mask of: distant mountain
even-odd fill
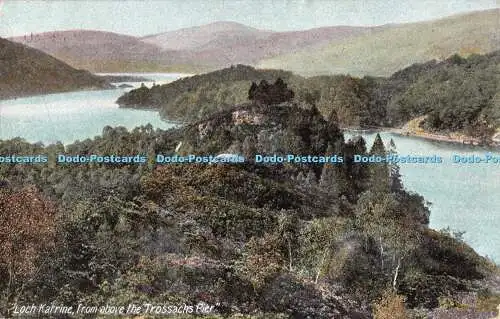
[[[99,89],[111,87],[106,79],[96,76],[84,70],[78,70],[59,60],[38,50],[30,48],[24,45],[0,38],[0,99],[27,95],[42,94],[83,89]]]
[[[160,46],[167,50],[181,50],[191,52],[191,62],[216,67],[224,67],[234,64],[257,64],[261,59],[285,53],[300,51],[301,49],[320,46],[328,43],[378,31],[380,28],[354,27],[343,26],[319,28],[302,31],[278,32],[257,29],[233,22],[219,22],[210,24],[178,30],[145,37],[141,39],[148,43]]]
[[[392,24],[374,27],[335,26],[298,31],[278,32],[257,29],[234,22],[219,22],[151,35],[140,38],[108,32],[82,30],[62,31],[14,37],[13,40],[41,50],[54,56],[77,68],[83,68],[95,72],[173,71],[191,73],[205,72],[240,64],[252,65],[261,68],[286,69],[302,75],[341,74],[387,76],[411,64],[435,59],[442,60],[453,54],[488,53],[500,48],[500,20],[499,9],[495,9],[454,16],[426,22],[405,24]]]
[[[500,49],[500,9],[493,9],[484,11],[458,15],[434,21],[389,26],[377,33],[371,33],[356,37],[350,37],[343,40],[333,42],[321,48],[307,49],[297,53],[285,54],[259,62],[257,67],[286,69],[304,75],[333,74],[339,74],[387,76],[400,69],[412,64],[435,59],[442,60],[455,53],[467,56],[472,53],[486,53]]]
[[[29,35],[12,38],[13,40],[43,51],[56,57],[77,68],[83,68],[94,72],[157,71],[199,72],[212,70],[236,64],[255,64],[263,59],[281,54],[295,52],[308,47],[316,47],[346,38],[374,32],[380,28],[348,27],[343,26],[319,28],[304,31],[276,32],[256,29],[232,22],[217,22],[211,24],[172,31],[140,38],[108,32],[87,30],[60,31]]]
[[[35,34],[12,38],[12,40],[43,51],[77,68],[81,68],[96,72],[141,71],[151,71],[162,70],[165,65],[176,66],[176,53],[169,52],[156,45],[146,43],[132,36],[100,31],[86,30],[70,30],[68,31],[59,31]]]
[[[148,36],[142,38],[143,41],[155,45],[157,45],[167,50],[188,50],[199,49],[212,42],[221,39],[243,38],[250,37],[254,38],[265,37],[273,33],[269,31],[263,31],[233,22],[217,22],[206,25],[186,28],[173,31],[166,32]]]

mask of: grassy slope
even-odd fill
[[[400,69],[417,62],[422,62],[433,59],[442,59],[455,53],[460,53],[466,55],[470,53],[484,53],[500,49],[500,37],[497,32],[500,28],[500,9],[494,9],[485,11],[455,16],[434,21],[393,26],[384,31],[374,34],[357,37],[334,43],[320,50],[310,51],[304,51],[300,53],[281,56],[261,61],[258,67],[287,69],[303,75],[328,74],[349,74],[359,76],[366,75],[387,76]]]
[[[217,22],[212,24],[182,29],[141,38],[144,42],[162,47],[167,50],[182,52],[187,55],[182,61],[187,64],[195,64],[210,66],[217,68],[225,67],[235,64],[254,64],[263,59],[283,54],[298,52],[307,48],[316,48],[334,42],[368,33],[379,31],[384,28],[340,26],[325,27],[299,31],[277,32],[256,29],[232,22]]]

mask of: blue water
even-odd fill
[[[67,144],[75,141],[93,137],[101,134],[102,130],[106,125],[113,126],[123,126],[129,129],[150,123],[155,128],[167,129],[175,124],[162,121],[157,112],[128,109],[121,109],[115,103],[116,99],[131,88],[106,90],[85,91],[61,93],[37,96],[0,101],[0,139],[7,139],[20,136],[30,142],[53,143],[57,141]],[[183,76],[180,74],[139,74],[153,81],[144,83],[150,87],[154,81],[158,84],[168,83]],[[136,87],[142,83],[127,83]]]
[[[465,231],[464,240],[483,256],[487,256],[496,262],[500,263],[500,163],[460,164],[454,164],[451,157],[455,154],[469,156],[474,155],[483,156],[488,152],[500,157],[500,151],[479,147],[425,140],[420,138],[403,136],[382,131],[381,136],[386,145],[393,138],[399,155],[419,155],[428,156],[437,155],[443,157],[443,164],[400,164],[400,170],[405,188],[423,195],[425,199],[431,203],[430,227],[436,229],[449,227],[454,230]],[[363,133],[362,135],[367,142],[368,148],[372,144],[376,133]],[[359,133],[345,132],[346,140]]]

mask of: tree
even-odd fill
[[[258,86],[257,85],[255,82],[252,82],[251,86],[248,93],[248,99],[250,100],[254,100],[256,91],[257,91]]]
[[[390,188],[391,192],[399,192],[403,190],[404,189],[403,184],[401,180],[400,168],[398,164],[394,161],[393,161],[389,163],[389,168]],[[391,137],[388,147],[388,155],[395,157],[397,155],[396,146],[392,138]]]
[[[377,133],[373,144],[371,149],[370,150],[370,155],[377,155],[381,156],[386,155],[386,151],[383,142],[379,133]]]
[[[346,164],[340,167],[344,170],[343,174],[339,174],[340,179],[338,184],[339,186],[340,193],[348,195],[353,199],[357,198],[357,195],[367,189],[369,185],[368,185],[370,174],[368,165],[364,163],[354,163],[354,155],[366,155],[367,150],[365,140],[360,136],[356,136],[347,141],[347,142],[343,147],[342,153]]]
[[[315,90],[311,93],[308,89],[303,95],[304,102],[312,106],[316,106],[317,102],[320,100],[321,96],[321,92],[319,90]]]
[[[266,80],[262,80],[258,86],[253,81],[249,91],[248,96],[249,100],[255,101],[264,105],[271,105],[289,101],[293,99],[294,93],[292,90],[287,88],[287,84],[279,77],[274,84],[269,84]]]
[[[465,124],[465,133],[473,137],[478,138],[481,144],[486,145],[492,143],[492,138],[496,130],[495,126],[491,122],[488,117],[482,114],[475,120],[473,124]]]
[[[252,284],[255,292],[267,282],[283,270],[282,266],[284,260],[278,249],[279,241],[276,234],[267,233],[261,237],[252,237],[246,244],[243,253],[243,260],[237,265],[237,269],[241,276],[249,280]]]
[[[249,135],[247,136],[246,136],[242,144],[242,154],[243,154],[245,158],[250,159],[254,158],[256,153],[258,152],[257,147],[257,141],[253,136]]]
[[[358,217],[358,222],[360,227],[366,236],[373,238],[378,243],[380,256],[380,270],[386,273],[386,261],[390,263],[391,281],[391,285],[395,291],[398,285],[398,281],[404,260],[414,251],[418,248],[422,240],[422,235],[420,231],[421,225],[418,219],[411,214],[406,213],[397,200],[395,194],[387,193],[378,193],[367,191],[360,196],[355,210]]]
[[[333,125],[338,126],[339,124],[339,120],[338,115],[335,109],[333,109],[330,114],[328,118],[328,122]]]
[[[320,178],[319,183],[320,188],[333,197],[337,197],[339,191],[337,181],[337,169],[334,164],[330,163],[325,163],[323,166]],[[327,149],[326,156],[332,156],[334,150],[333,145],[329,144]]]
[[[314,277],[314,282],[318,283],[320,277],[330,271],[330,266],[333,258],[339,258],[335,254],[337,241],[341,240],[342,234],[345,233],[344,221],[337,217],[328,217],[324,218],[318,218],[311,221],[302,229],[300,236],[300,254],[303,271]]]
[[[278,235],[283,246],[285,246],[286,254],[288,257],[288,270],[291,272],[293,269],[294,249],[297,248],[298,219],[296,215],[290,212],[281,209],[278,219]]]
[[[305,183],[307,187],[311,187],[316,186],[317,182],[316,176],[313,170],[311,169],[310,169],[307,174],[305,179]]]

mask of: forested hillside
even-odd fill
[[[144,107],[156,107],[164,118],[187,122],[200,119],[208,115],[248,101],[248,91],[252,82],[266,81],[273,82],[280,78],[284,80],[295,93],[295,102],[307,105],[315,105],[327,119],[334,110],[341,126],[365,127],[380,126],[400,126],[416,117],[427,116],[427,120],[422,124],[426,130],[441,132],[459,131],[472,136],[486,135],[491,137],[496,128],[500,126],[500,50],[486,55],[472,55],[466,59],[455,54],[441,62],[431,61],[421,64],[416,64],[395,73],[387,78],[364,77],[360,78],[344,75],[303,78],[284,71],[274,70],[258,70],[251,67],[239,65],[234,67],[179,80],[172,83],[151,88],[144,87],[127,93],[117,101],[121,106]]]
[[[105,128],[101,136],[66,146],[29,144],[19,139],[0,142],[0,154],[47,154],[48,164],[13,164],[0,166],[0,251],[0,314],[10,316],[15,304],[56,304],[76,307],[80,303],[96,305],[159,304],[179,306],[203,303],[214,306],[213,318],[281,318],[370,318],[373,312],[382,319],[389,313],[403,318],[427,314],[436,306],[445,311],[461,311],[461,297],[464,293],[478,302],[466,311],[491,315],[498,292],[493,280],[498,269],[449,232],[428,229],[429,211],[422,196],[404,190],[397,166],[355,164],[353,154],[380,155],[395,151],[394,145],[387,149],[379,136],[371,147],[361,137],[345,142],[334,117],[327,121],[315,107],[304,108],[292,101],[269,105],[264,99],[223,110],[196,123],[168,131],[154,130],[148,125],[129,132],[123,128]],[[218,154],[233,152],[244,154],[248,161],[241,164],[153,164],[155,155]],[[146,164],[54,164],[55,154],[77,155],[110,154],[127,156],[138,154],[149,157]],[[265,165],[253,161],[256,154],[340,155],[345,159],[342,163],[296,163]],[[183,318],[194,318],[193,314],[185,313]]]
[[[397,124],[422,115],[429,115],[424,127],[433,130],[446,130],[455,131],[465,129],[469,126],[477,126],[483,120],[498,127],[500,123],[500,50],[483,56],[473,55],[466,59],[455,55],[440,63],[417,66],[414,70],[409,69],[398,72],[389,79],[393,81],[407,81],[411,83],[406,89],[390,100],[388,107],[389,119]]]
[[[233,106],[248,100],[248,92],[251,82],[265,80],[273,83],[277,78],[281,78],[288,82],[296,77],[290,72],[278,70],[258,70],[249,66],[237,65],[232,67],[208,73],[185,78],[163,85],[150,88],[144,87],[128,92],[118,99],[117,103],[123,107],[146,108],[157,108],[162,116],[171,119],[183,121],[196,120],[213,113]]]

